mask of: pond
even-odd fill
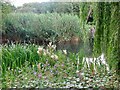
[[[62,41],[64,42],[60,42],[56,44],[57,48],[57,50],[67,50],[68,52],[77,53],[78,53],[81,48],[83,47],[83,43],[79,41],[77,42],[72,42],[72,43],[68,41]]]

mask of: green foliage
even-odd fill
[[[119,3],[117,2],[110,3],[106,2],[102,3],[104,2],[100,2],[96,4],[96,8],[94,13],[96,17],[95,16],[96,24],[96,33],[95,37],[94,50],[95,55],[99,55],[102,51],[103,52],[106,54],[107,60],[108,61],[111,68],[116,69],[117,72],[120,72],[118,67],[119,67],[120,60],[119,53],[120,51],[119,47],[120,49],[119,34],[119,29],[120,31],[119,25],[120,21],[119,23],[120,16],[119,18]]]
[[[103,30],[104,25],[103,22],[104,24],[103,20],[104,14],[103,10],[104,12],[104,3],[100,2],[101,3],[97,3],[96,8],[96,13],[97,11],[96,16],[96,21],[97,19],[96,24],[96,28],[95,41],[94,45],[95,49],[94,47],[94,53],[95,51],[97,55],[98,54],[99,56],[100,52],[101,54],[104,49],[103,48],[103,38],[104,28]],[[99,49],[98,50],[98,48],[99,48]]]
[[[83,2],[81,2],[80,5],[80,23],[83,29],[85,28],[87,17],[89,11],[89,7],[90,7],[89,3]],[[84,32],[85,32],[85,31],[84,30]]]
[[[119,53],[120,51],[120,45],[119,38],[120,34],[119,36],[120,32],[119,34],[120,26],[119,27],[120,20],[119,22],[120,19],[119,14],[118,10],[119,12],[119,3],[115,2],[117,3],[111,3],[111,20],[109,28],[110,26],[110,33],[109,33],[111,37],[110,36],[109,41],[110,39],[108,47],[108,51],[109,61],[111,65],[112,63],[111,67],[112,65],[115,70],[116,68],[116,70],[120,75],[120,69],[119,71],[120,67],[119,69],[120,57]]]
[[[74,1],[74,3],[70,3],[69,1],[69,3],[65,2],[64,3],[60,2],[45,2],[41,3],[29,3],[25,4],[21,7],[18,7],[16,11],[19,12],[29,12],[40,13],[38,14],[43,13],[49,13],[47,12],[52,13],[56,12],[59,13],[66,13],[79,15],[79,3],[75,3]]]
[[[6,2],[0,1],[0,34],[4,34],[5,33],[4,28],[4,21],[7,15],[8,14],[12,12],[13,10],[14,12],[15,7],[13,6],[8,2]]]
[[[119,60],[120,62],[119,55],[120,57],[119,53],[120,44],[119,39],[120,41],[119,36],[120,38],[119,33],[119,22],[120,24],[119,20],[120,18],[118,14],[119,14],[119,3],[117,2],[109,3],[111,2],[101,2],[97,3],[80,3],[80,9],[81,13],[80,14],[81,20],[80,22],[83,29],[82,32],[84,36],[83,37],[83,41],[87,43],[88,41],[89,26],[85,24],[86,19],[88,11],[89,11],[88,8],[89,6],[92,7],[93,11],[94,21],[93,21],[95,24],[96,29],[94,41],[94,51],[93,55],[98,56],[102,53],[105,53],[107,61],[108,62],[109,62],[110,67],[114,69],[115,69],[120,72],[119,69]],[[83,46],[89,46],[87,45],[89,44],[85,45]]]
[[[50,40],[51,41],[55,41],[57,37],[58,38],[61,37],[69,39],[67,38],[69,38],[73,35],[78,36],[80,36],[81,32],[80,34],[79,18],[77,16],[65,14],[61,14],[61,15],[56,13],[50,14],[51,13],[45,14],[40,14],[40,15],[32,13],[12,13],[10,14],[9,14],[5,20],[5,31],[9,38],[11,37],[14,38],[14,35],[17,35],[18,38],[25,40],[26,38],[30,39],[28,38],[34,38],[34,37],[39,39],[43,38],[42,39]]]
[[[117,88],[119,87],[117,78],[113,71],[111,74],[111,72],[106,74],[102,72],[101,73],[97,73],[93,75],[90,72],[90,70],[86,69],[83,70],[85,71],[81,71],[82,67],[83,66],[86,68],[87,65],[82,65],[82,59],[84,55],[84,51],[83,50],[78,53],[79,54],[70,53],[68,56],[61,51],[61,50],[53,52],[51,53],[58,55],[58,60],[55,60],[45,56],[45,55],[38,57],[37,52],[36,54],[38,46],[34,45],[19,45],[21,44],[15,45],[14,44],[9,46],[3,45],[2,48],[2,77],[0,77],[0,81],[1,79],[2,83],[0,83],[0,88],[31,88],[29,87],[36,88],[40,88],[45,87],[43,88],[50,87],[61,88],[71,87],[71,84],[73,87],[82,88],[80,87],[84,88],[92,86],[95,88],[98,88],[104,85],[104,87],[108,88],[113,88],[113,87]],[[55,62],[54,65],[51,62]],[[79,62],[78,64],[78,60],[80,60]],[[102,68],[104,67],[100,67],[100,69]],[[7,66],[10,65],[12,66]],[[77,70],[78,72],[75,71]],[[0,54],[1,56],[1,52]],[[20,64],[20,68],[19,66]],[[112,79],[112,83],[111,81]]]
[[[17,67],[21,67],[25,65],[24,64],[27,60],[29,64],[35,64],[37,60],[38,62],[39,58],[39,57],[36,51],[37,51],[37,47],[39,46],[33,45],[22,45],[18,44],[16,45],[12,44],[11,46],[5,45],[0,47],[2,47],[2,53],[1,51],[0,55],[2,55],[2,72],[6,72],[7,68],[8,67],[14,69]]]
[[[104,51],[107,52],[107,48],[109,45],[108,41],[109,42],[110,33],[109,35],[110,31],[110,27],[111,13],[111,8],[110,3],[105,3],[104,10],[104,19],[103,17],[104,21],[103,23],[104,25],[104,40],[103,38],[104,44]]]
[[[85,54],[86,56],[90,56],[91,54],[90,45],[88,44],[90,44],[89,40],[90,36],[90,28],[94,26],[92,25],[87,24],[87,19],[90,8],[93,8],[92,4],[93,6],[93,3],[89,2],[90,3],[86,2],[88,3],[84,2],[80,2],[80,17],[79,15],[80,19],[80,24],[82,31],[81,29],[82,33],[82,39],[84,43],[84,45],[83,45],[85,52],[86,50]]]
[[[8,3],[2,3],[2,10],[3,16],[4,16],[12,11],[12,6]]]

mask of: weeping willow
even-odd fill
[[[79,15],[80,19],[80,25],[82,32],[82,39],[84,44],[83,48],[84,46],[84,51],[86,51],[85,55],[88,56],[90,55],[88,54],[92,54],[91,53],[89,50],[89,39],[88,41],[89,35],[89,25],[87,23],[88,11],[89,13],[91,2],[87,3],[89,2],[80,2],[80,15],[79,13],[80,17]]]
[[[103,30],[104,26],[104,21],[103,23],[104,11],[103,13],[104,9],[104,3],[100,2],[95,4],[97,5],[96,6],[94,12],[95,10],[94,14],[95,12],[96,26],[96,30],[95,37],[94,50],[95,54],[96,54],[100,55],[98,54],[102,53],[103,41],[104,28]]]
[[[120,22],[120,18],[119,13],[120,15],[119,8],[120,4],[119,6],[120,3],[118,2],[98,2],[100,3],[96,3],[96,7],[94,8],[94,12],[96,23],[96,30],[94,46],[94,55],[98,55],[103,52],[104,53],[106,54],[107,60],[111,68],[111,69],[115,70],[120,74],[119,68],[120,60],[120,25],[119,27]]]
[[[96,3],[80,3],[80,13],[81,11],[80,16],[81,24],[82,28],[84,31],[85,33],[86,18],[89,11],[89,6],[92,6],[93,12],[93,16],[94,20],[93,21],[95,24],[96,31],[95,33],[94,44],[93,55],[96,57],[100,55],[101,53],[105,53],[107,61],[108,62],[110,67],[112,70],[116,70],[119,75],[120,75],[120,66],[119,68],[120,62],[120,25],[119,27],[120,21],[120,10],[119,12],[120,7],[120,3],[118,2],[100,2]]]
[[[120,21],[120,15],[119,17],[120,13],[119,11],[120,7],[120,3],[116,2],[110,4],[111,6],[111,19],[110,24],[109,28],[110,26],[109,38],[109,42],[107,43],[109,43],[107,51],[108,60],[110,64],[110,67],[111,65],[113,69],[116,69],[117,73],[119,73],[120,75],[120,67],[119,69],[120,61],[120,25],[119,27]]]
[[[104,7],[104,19],[103,17],[104,23],[103,21],[104,29],[104,35],[103,33],[104,37],[103,41],[104,43],[103,42],[104,46],[103,44],[104,52],[107,53],[107,48],[109,44],[109,40],[110,34],[109,36],[110,31],[110,27],[111,13],[111,7],[109,2],[104,3],[105,6]]]
[[[89,3],[83,2],[81,2],[80,5],[80,22],[83,30],[85,28],[86,20],[88,14],[89,8]]]

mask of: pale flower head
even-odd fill
[[[38,51],[42,51],[43,49],[44,48],[39,46]]]
[[[56,49],[56,45],[52,45],[52,42],[49,42],[48,47],[49,48],[55,50]]]
[[[58,56],[54,54],[55,55],[51,55],[51,58],[55,60],[58,60]]]
[[[44,47],[39,47],[37,53],[40,54],[42,53],[44,49],[42,48]]]
[[[79,70],[76,70],[77,75],[79,72]]]
[[[52,42],[49,42],[48,47],[51,47],[52,46]]]
[[[55,50],[56,49],[56,45],[52,45],[51,48]]]
[[[42,74],[41,73],[37,75],[39,76],[37,77],[42,78]]]
[[[43,52],[43,55],[47,56],[45,55],[50,55],[50,53],[47,48],[46,51],[44,48]]]
[[[67,50],[63,50],[63,52],[66,56],[67,54]]]
[[[46,56],[48,54],[45,52],[43,52],[43,55]]]

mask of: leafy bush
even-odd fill
[[[18,38],[22,39],[26,40],[24,39],[36,38],[41,39],[41,38],[46,40],[55,41],[57,37],[69,38],[73,35],[79,36],[80,32],[79,18],[76,16],[71,15],[67,14],[59,14],[55,13],[51,14],[50,13],[46,14],[41,14],[37,15],[39,14],[29,13],[12,13],[8,15],[5,21],[5,27],[4,25],[6,33],[7,34],[9,38],[14,38],[14,35],[17,35]]]

